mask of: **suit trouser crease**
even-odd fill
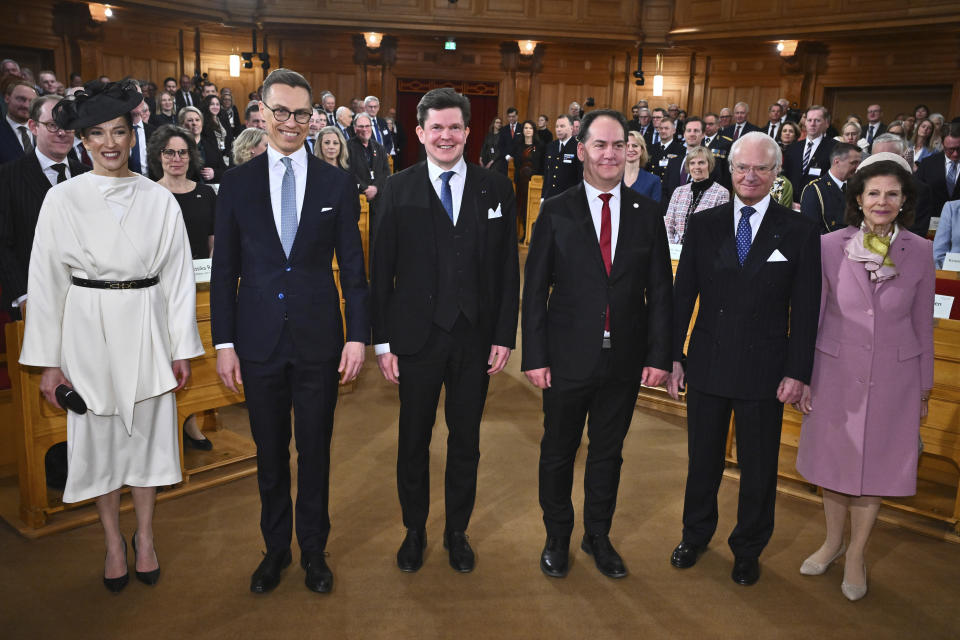
[[[484,345],[462,314],[449,332],[434,325],[424,347],[416,354],[398,356],[400,409],[397,464],[397,482],[404,526],[410,529],[425,529],[430,504],[429,450],[441,388],[446,392],[444,408],[448,431],[445,479],[445,531],[466,531],[475,502],[479,457],[479,431],[489,380],[487,358],[490,345]]]
[[[586,422],[589,441],[584,476],[584,532],[593,535],[609,534],[616,505],[622,462],[623,443],[629,429],[640,381],[618,379],[610,374],[610,354],[604,351],[595,372],[585,380],[569,380],[553,377],[552,386],[543,392],[544,425],[539,468],[540,501],[547,535],[562,537],[571,536],[574,523],[574,510],[571,496],[575,461]]]
[[[339,380],[337,369],[339,358],[318,362],[308,362],[299,357],[289,330],[285,327],[273,355],[265,363],[241,359],[241,368],[252,434],[257,447],[258,481],[261,499],[261,529],[268,551],[280,551],[289,547],[292,535],[293,515],[290,485],[289,446],[291,434],[291,407],[294,415],[293,426],[297,451],[297,469],[296,530],[299,546],[303,552],[324,551],[330,528],[328,505],[329,491],[330,447]]]
[[[687,396],[688,432],[688,470],[683,513],[683,540],[691,544],[706,545],[715,533],[718,522],[717,497],[725,465],[725,450],[731,412],[735,419],[737,458],[740,470],[737,523],[727,542],[736,557],[758,557],[769,541],[774,528],[776,488],[783,405],[775,399],[754,400],[732,399],[704,393],[688,386]]]

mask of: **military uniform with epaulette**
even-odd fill
[[[811,181],[803,190],[800,201],[802,214],[817,223],[821,235],[832,232],[845,226],[845,192],[837,183],[829,172]]]
[[[560,139],[552,140],[547,146],[544,165],[544,182],[541,197],[545,199],[558,194],[578,183],[582,178],[582,165],[577,156],[577,141],[571,137],[561,146]]]

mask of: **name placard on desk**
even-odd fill
[[[212,267],[212,259],[198,259],[193,261],[193,266],[196,283],[208,283],[210,282]]]
[[[669,247],[671,260],[678,261],[680,257],[682,250],[682,244],[670,244]]]
[[[930,222],[928,229],[930,231],[936,231],[939,225],[940,219],[939,215],[934,217],[931,217]]]
[[[935,294],[935,300],[933,316],[934,318],[949,319],[955,297],[938,294]]]
[[[954,252],[949,252],[945,254],[942,270],[960,272],[960,253]]]

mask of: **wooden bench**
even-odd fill
[[[929,416],[921,423],[920,432],[924,447],[918,470],[918,488],[915,497],[885,499],[884,519],[915,530],[960,542],[960,422],[960,319],[934,319],[934,383],[929,404]],[[802,419],[802,415],[791,407],[786,406],[782,426],[779,478],[781,491],[802,497],[815,498],[817,489],[805,481],[795,470],[795,461]],[[641,388],[637,403],[639,407],[685,416],[686,410],[683,395],[678,402],[669,397],[663,389]],[[726,460],[730,469],[735,471],[737,465],[734,423],[731,419],[727,443]],[[952,272],[938,272],[938,279],[960,279],[960,274]]]
[[[530,179],[528,186],[526,220],[526,227],[523,245],[528,246],[532,235],[532,228],[539,214],[541,197],[543,188],[543,175],[533,175]]]

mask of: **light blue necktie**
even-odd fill
[[[755,209],[749,206],[746,206],[741,209],[741,217],[736,230],[736,244],[738,257],[740,265],[742,266],[750,249],[752,238],[752,231],[749,219],[752,214],[756,213]]]
[[[454,171],[446,171],[440,175],[442,181],[441,192],[441,202],[451,221],[451,222],[455,224],[453,207],[453,202],[452,193],[450,185],[450,180],[455,173]]]
[[[285,156],[282,160],[285,166],[285,172],[283,176],[281,187],[281,223],[280,238],[286,256],[289,257],[296,235],[298,225],[297,214],[297,201],[296,178],[292,166],[292,160]]]

